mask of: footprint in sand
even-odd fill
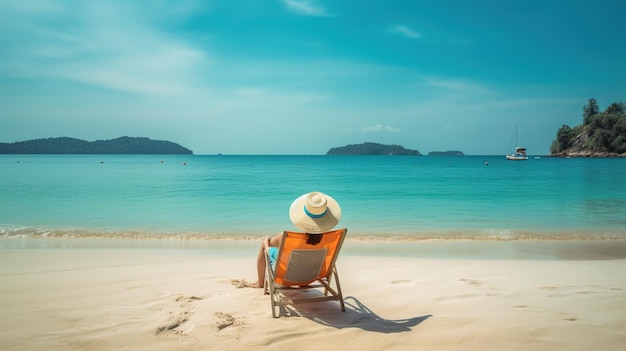
[[[237,288],[244,288],[253,287],[253,284],[249,282],[248,282],[244,279],[232,279],[231,278],[230,283]]]
[[[175,307],[171,309],[177,309],[177,311],[169,311],[170,316],[165,324],[157,328],[156,335],[158,335],[167,332],[177,332],[176,328],[177,329],[189,320],[193,314],[190,304],[195,301],[201,300],[204,298],[197,296],[193,295],[189,296],[183,295],[175,295],[170,298],[178,304],[178,308]]]
[[[189,318],[187,315],[183,315],[172,319],[169,323],[158,328],[157,327],[156,334],[158,335],[162,333],[167,331],[171,331],[180,326],[189,320]]]
[[[468,279],[464,278],[462,278],[458,280],[465,283],[466,283],[473,286],[481,286],[482,284],[483,283],[477,280]]]
[[[194,296],[186,296],[180,295],[174,300],[177,302],[183,301],[184,302],[190,302],[196,300],[200,300],[204,299],[202,297]]]
[[[226,313],[220,312],[215,312],[215,316],[219,319],[217,320],[216,325],[219,331],[232,326],[241,326],[243,323],[239,321],[231,315]]]

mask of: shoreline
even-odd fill
[[[620,239],[598,240],[472,240],[460,239],[450,240],[438,239],[405,241],[356,239],[347,237],[342,248],[342,255],[373,257],[394,257],[448,259],[532,260],[607,260],[626,259],[626,240]],[[261,238],[254,237],[245,239],[220,238],[207,240],[185,239],[164,239],[142,238],[138,239],[100,238],[79,238],[50,237],[46,238],[0,238],[0,250],[121,250],[125,249],[146,250],[169,250],[204,251],[213,255],[230,255],[234,257],[253,257],[257,252]]]
[[[483,229],[465,228],[444,228],[446,229],[396,230],[390,229],[361,230],[363,229],[348,230],[347,240],[355,241],[398,242],[406,242],[432,240],[455,240],[500,241],[531,240],[541,241],[548,240],[626,240],[626,230],[597,228],[575,229],[566,228],[558,229],[514,229],[492,228]],[[275,235],[278,231],[257,230],[253,231],[247,230],[243,231],[214,230],[210,231],[178,229],[161,231],[148,229],[105,229],[41,227],[5,226],[0,228],[0,240],[20,238],[65,239],[164,240],[194,240],[199,241],[232,240],[240,241],[253,240],[259,240],[268,235]]]

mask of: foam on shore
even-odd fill
[[[374,233],[348,230],[349,240],[371,242],[404,242],[430,240],[477,240],[500,241],[523,240],[617,240],[626,239],[626,230],[617,231],[599,230],[538,230],[488,229],[479,230],[473,229],[451,229],[439,230],[418,229],[411,231],[393,231],[389,232],[381,231]],[[278,232],[263,231],[240,233],[242,232],[208,231],[160,231],[136,229],[129,230],[121,229],[102,230],[78,228],[7,227],[0,227],[0,239],[13,238],[54,238],[148,240],[196,240],[200,241],[229,240],[241,241],[256,240],[267,235],[273,235]]]

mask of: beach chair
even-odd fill
[[[266,272],[264,284],[264,293],[270,295],[272,314],[274,318],[279,317],[281,306],[303,303],[327,301],[338,301],[343,312],[345,312],[345,306],[335,263],[341,248],[347,229],[338,229],[319,234],[311,234],[296,232],[284,231],[274,268],[271,264],[268,251],[265,252],[266,266]],[[285,289],[316,289],[319,293],[313,295],[309,294],[292,294],[288,298],[284,293]],[[314,244],[306,243],[310,236],[318,236],[319,242]],[[323,294],[319,291],[323,287]]]

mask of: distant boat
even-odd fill
[[[515,152],[512,154],[506,154],[506,159],[509,160],[513,160],[517,161],[522,160],[528,160],[528,158],[526,154],[526,148],[517,146],[518,145],[517,136],[517,126],[516,128],[516,145]]]

